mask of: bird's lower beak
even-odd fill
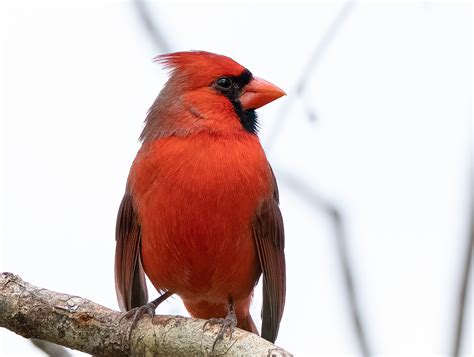
[[[243,109],[256,109],[261,107],[287,94],[283,90],[269,82],[264,80],[257,77],[253,77],[253,78],[244,88],[243,94],[240,97],[240,101]]]

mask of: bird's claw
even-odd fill
[[[214,325],[218,324],[221,325],[220,329],[214,342],[212,348],[211,352],[214,351],[216,345],[218,341],[223,339],[226,332],[229,331],[229,339],[232,339],[232,335],[237,325],[237,319],[234,311],[230,311],[225,318],[212,318],[206,321],[203,327],[204,330],[209,325]]]
[[[124,319],[128,319],[132,318],[132,322],[128,334],[129,340],[132,332],[138,321],[143,315],[147,314],[153,319],[155,315],[155,311],[158,306],[164,301],[172,295],[174,294],[169,291],[164,291],[163,294],[156,299],[144,305],[132,309],[123,314],[119,321],[120,323]]]
[[[140,319],[144,314],[148,315],[152,318],[152,320],[155,315],[155,311],[157,307],[157,306],[153,301],[144,305],[132,309],[123,314],[124,315],[120,318],[120,322],[124,319],[132,319],[132,320],[128,333],[128,338],[130,339],[132,331]]]

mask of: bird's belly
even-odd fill
[[[162,157],[158,158],[154,155],[153,167],[148,168],[148,181],[142,190],[135,190],[134,194],[138,211],[142,237],[142,256],[145,272],[157,289],[169,290],[185,299],[201,299],[219,302],[226,301],[230,296],[235,300],[249,297],[260,274],[260,270],[252,230],[252,223],[257,207],[269,193],[270,173],[264,156],[253,159],[245,156],[245,149],[241,149],[237,158],[231,152],[216,158],[201,156],[193,152],[193,160],[186,160],[182,147],[178,153],[174,152],[167,156],[163,147],[159,152]],[[244,165],[240,165],[238,160],[243,157],[246,161]],[[138,167],[136,180],[140,179],[140,171]]]
[[[260,273],[256,255],[255,244],[249,228],[245,229],[236,229],[230,218],[227,224],[203,224],[201,217],[195,217],[188,215],[186,221],[190,223],[172,227],[167,224],[161,224],[160,217],[150,224],[151,231],[145,228],[142,237],[142,257],[145,271],[156,288],[170,290],[179,295],[184,299],[192,299],[198,296],[202,299],[209,301],[216,300],[216,302],[226,301],[230,295],[235,299],[243,298],[249,296]],[[175,220],[178,225],[180,212],[176,212]],[[220,216],[224,223],[227,217]],[[172,218],[166,215],[167,220]]]

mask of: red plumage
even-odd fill
[[[116,275],[117,294],[121,308],[127,310],[146,303],[147,295],[143,270],[157,290],[179,295],[192,316],[205,319],[225,317],[230,300],[234,306],[239,327],[258,333],[248,312],[255,285],[263,270],[264,276],[263,337],[275,341],[283,311],[285,292],[285,274],[283,225],[278,207],[278,193],[274,177],[256,133],[251,129],[256,127],[254,109],[284,94],[280,89],[251,75],[246,69],[230,58],[205,52],[181,52],[158,57],[158,61],[171,68],[171,77],[151,108],[141,137],[143,144],[132,166],[117,222]]]

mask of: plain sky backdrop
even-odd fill
[[[442,355],[450,353],[461,262],[467,234],[469,195],[469,153],[472,131],[472,4],[416,2],[381,4],[360,2],[350,6],[345,19],[310,72],[304,73],[308,60],[344,3],[247,2],[237,3],[212,2],[206,3],[154,2],[149,7],[172,50],[201,49],[228,55],[249,68],[253,73],[286,89],[288,96],[259,110],[262,142],[266,148],[277,124],[278,135],[267,154],[280,182],[281,206],[285,222],[288,275],[287,303],[277,344],[298,355],[359,355],[359,351],[350,320],[331,224],[324,212],[316,210],[283,180],[290,173],[340,207],[347,220],[348,243],[364,320],[373,351],[381,355]],[[166,72],[150,59],[159,52],[145,31],[131,1],[5,1],[0,6],[0,271],[11,271],[37,286],[86,297],[111,308],[117,308],[113,276],[115,218],[131,163],[139,146],[138,138],[146,112],[166,80]],[[42,355],[25,340],[3,329],[0,333],[0,356]],[[471,278],[463,352],[472,355],[473,283]],[[187,314],[177,297],[159,306],[158,313]],[[304,94],[296,99],[295,85],[302,75],[308,80]],[[252,309],[254,318],[259,319],[261,292],[258,288]],[[288,110],[283,122],[275,121],[285,106]],[[318,119],[308,120],[308,110]]]

